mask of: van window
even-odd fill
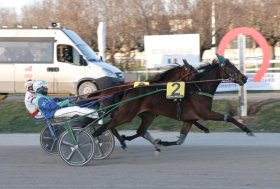
[[[57,44],[57,60],[60,62],[71,62],[71,63],[73,62],[72,47],[73,46],[67,45],[63,45],[59,44],[58,46]]]
[[[63,44],[59,44],[58,46],[57,44],[57,59],[59,62],[63,62],[72,63],[78,65],[79,65],[79,55],[78,51],[74,48],[72,46]]]
[[[26,38],[1,38],[0,41],[0,63],[52,63],[53,61],[53,41],[37,40],[39,39],[30,38],[24,39]]]

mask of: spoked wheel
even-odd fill
[[[114,149],[115,145],[115,139],[113,134],[112,131],[108,130],[104,132],[103,131],[102,135],[98,136],[99,137],[94,137],[94,141],[95,149],[94,157],[92,158],[99,160],[107,158],[109,156],[110,156]],[[95,126],[96,129],[101,126]],[[93,133],[92,131],[91,133]]]
[[[61,133],[62,133],[66,130],[65,129],[62,125],[56,125],[52,128],[54,128],[54,131],[57,138],[56,140],[54,139],[53,138],[51,135],[48,127],[44,127],[41,131],[40,136],[40,143],[43,150],[49,154],[54,155],[54,154],[58,154],[58,149],[57,142],[58,144],[58,139]]]
[[[94,137],[94,144],[95,150],[94,154],[93,159],[100,160],[107,158],[109,156],[110,156],[114,149],[115,145],[115,139],[113,133],[109,130],[106,131],[102,133],[103,134],[97,137]],[[92,127],[87,128],[86,131],[91,134],[93,134],[94,131],[100,127],[100,125],[95,125],[94,128]]]
[[[94,153],[94,141],[92,136],[88,133],[82,130],[77,128],[73,128],[73,133],[77,142],[76,146],[73,142],[71,135],[68,131],[63,132],[58,142],[58,149],[60,156],[67,164],[75,166],[79,166],[87,164],[92,158]]]

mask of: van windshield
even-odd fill
[[[99,61],[98,57],[94,51],[86,44],[81,44],[77,45],[77,46],[86,58],[88,61]]]
[[[61,30],[77,45],[77,46],[83,54],[87,60],[91,62],[95,62],[99,61],[99,59],[97,55],[87,43],[82,39],[74,32],[70,30],[64,29]]]

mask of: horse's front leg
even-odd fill
[[[164,146],[180,145],[183,144],[186,138],[188,133],[190,130],[192,126],[192,122],[184,122],[180,132],[180,137],[179,135],[178,140],[174,141],[163,141],[161,140],[157,143]]]
[[[254,136],[254,133],[245,125],[239,122],[234,118],[231,116],[225,115],[224,120],[228,122],[230,122],[237,126],[242,130],[248,134],[246,135],[253,136]]]
[[[202,119],[206,120],[221,121],[231,122],[232,123],[238,127],[243,131],[247,133],[247,135],[252,136],[254,136],[253,132],[245,125],[239,122],[234,118],[232,116],[226,115],[221,114],[216,112],[211,111],[207,113],[202,116],[201,115]]]
[[[193,122],[193,123],[197,128],[201,130],[205,133],[210,133],[210,130],[198,122],[196,121]]]

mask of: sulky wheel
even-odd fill
[[[94,153],[94,144],[93,137],[88,133],[82,130],[77,128],[73,128],[73,133],[77,142],[76,146],[74,143],[70,133],[67,131],[63,132],[58,142],[58,151],[61,157],[67,164],[75,166],[79,166],[87,164],[92,158]]]
[[[62,125],[56,125],[52,128],[54,128],[55,136],[56,134],[56,139],[54,139],[51,135],[48,127],[44,127],[41,131],[40,136],[40,143],[43,150],[49,154],[58,154],[58,147],[57,145],[58,139],[61,133],[62,133],[66,130],[65,129]]]
[[[115,146],[115,141],[113,133],[109,130],[106,131],[102,133],[103,134],[97,137],[94,137],[94,144],[95,150],[94,154],[93,159],[95,159],[99,160],[107,158],[113,151]],[[97,126],[94,126],[94,129],[91,127],[86,130],[88,132],[92,134],[99,126],[95,125]]]
[[[106,157],[110,156],[114,149],[115,145],[115,141],[113,133],[109,130],[106,130],[106,131],[102,133],[103,134],[97,137],[94,137],[94,140],[95,150],[93,158],[98,160],[108,158]],[[96,129],[101,126],[94,126],[94,129]],[[87,131],[90,133],[93,133],[93,129],[92,130],[91,128],[92,132]]]

